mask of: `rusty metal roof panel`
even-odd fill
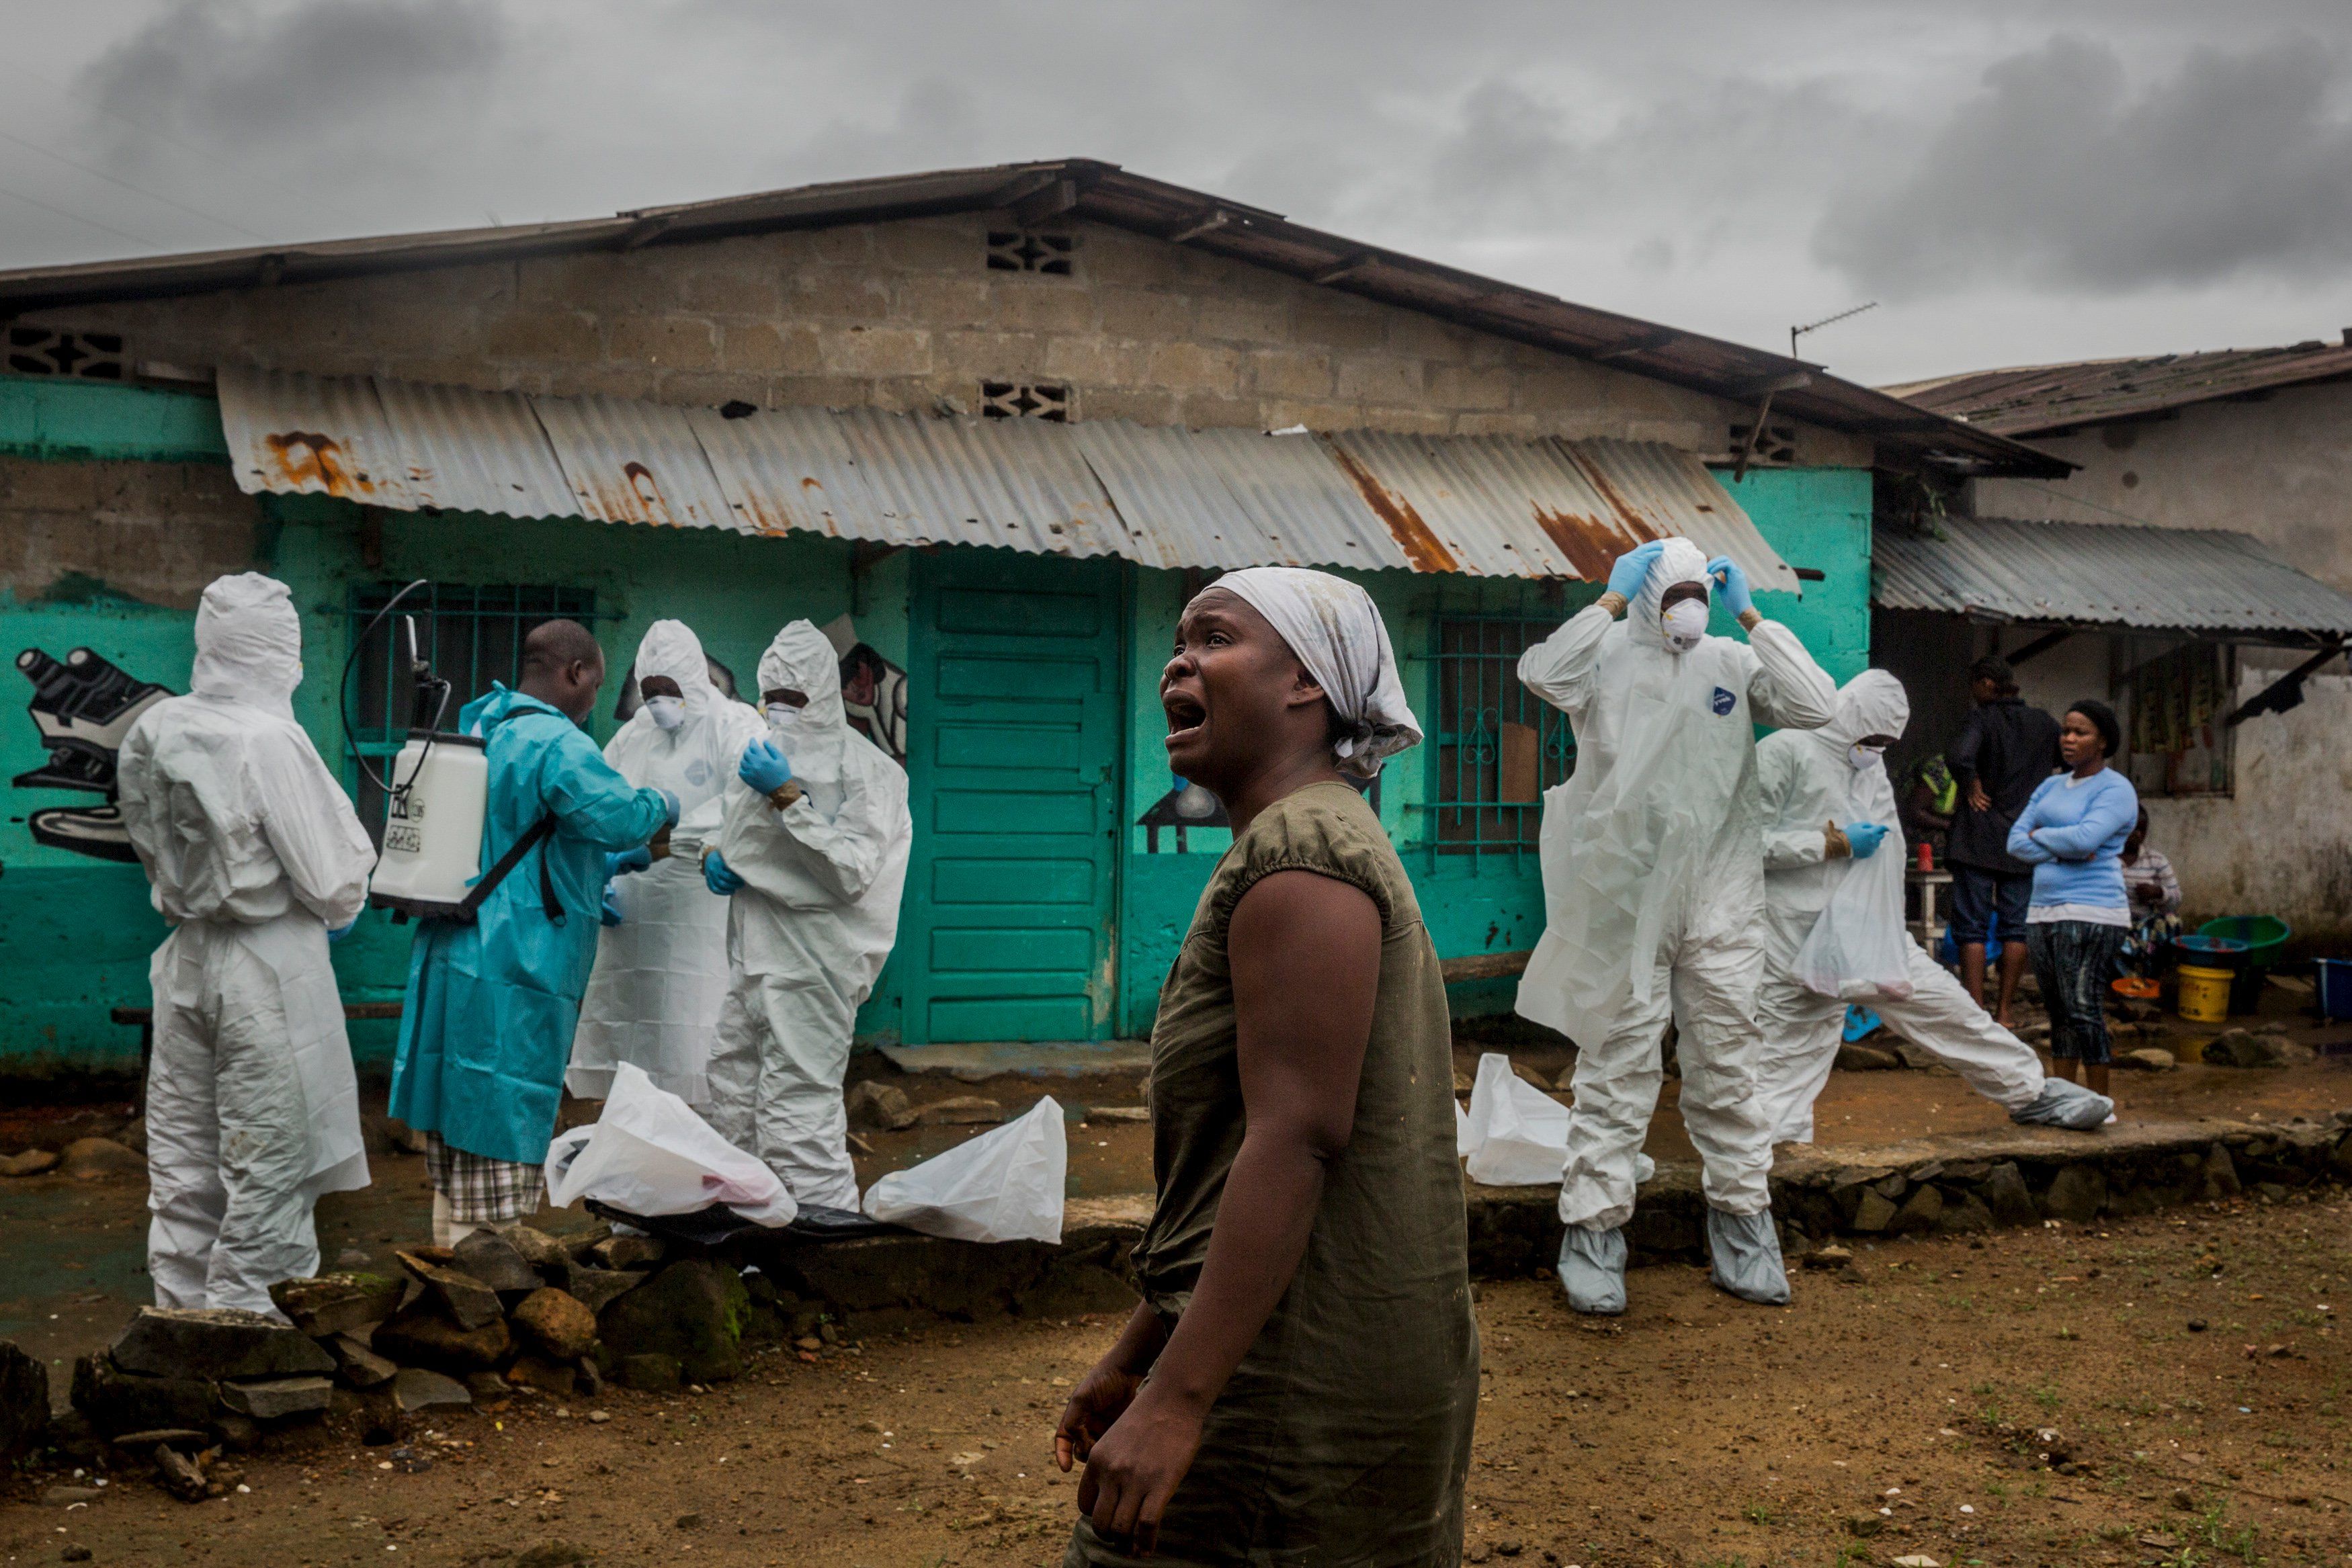
[[[982,545],[1082,557],[1134,554],[1111,501],[1062,425],[1037,421],[919,417],[868,410],[846,410],[834,415],[871,489],[913,542]]]
[[[1754,589],[1801,592],[1798,577],[1764,539],[1730,489],[1691,454],[1661,444],[1591,439],[1560,444],[1583,474],[1643,538],[1683,534],[1711,557],[1727,554],[1748,572]]]
[[[2250,536],[2230,531],[1983,518],[1947,520],[1937,537],[1884,526],[1874,531],[1873,602],[1882,608],[1943,612],[1998,622],[2131,627],[2294,640],[2297,633],[2352,635],[2352,598],[2273,559]]]
[[[704,451],[740,527],[768,535],[800,529],[835,537],[904,545],[920,542],[874,492],[835,413],[820,408],[761,409],[735,419],[711,408],[687,409],[686,419]]]
[[[529,517],[568,516],[576,510],[570,485],[529,402],[519,395],[376,378],[372,383],[388,426],[397,434],[405,465],[403,482],[417,506]]]
[[[228,367],[216,379],[225,434],[237,484],[245,492],[327,495],[364,504],[414,510],[419,504],[406,484],[408,448],[389,423],[373,384],[365,378],[313,376],[306,373]]]
[[[1072,440],[1115,505],[1135,560],[1154,567],[1203,566],[1230,569],[1251,565],[1309,565],[1312,547],[1283,536],[1281,519],[1265,525],[1228,482],[1232,462],[1220,462],[1214,451],[1221,444],[1181,427],[1144,426],[1122,420],[1081,423],[1069,427]],[[1264,443],[1272,438],[1245,432],[1253,442]]]
[[[529,399],[564,476],[578,514],[592,520],[756,531],[751,525],[739,520],[681,408],[599,395],[579,398],[535,396]]]
[[[2352,375],[2352,343],[2312,340],[2290,346],[2251,350],[2231,350],[2010,368],[1946,376],[1883,389],[1916,405],[2005,437],[2025,437],[2101,422],[2143,416],[2197,403]]]
[[[1259,534],[1267,540],[1268,564],[1335,565],[1370,570],[1412,569],[1411,560],[1319,439],[1307,434],[1270,434],[1236,428],[1191,432],[1192,445],[1213,465]],[[1178,540],[1199,550],[1198,540]]]

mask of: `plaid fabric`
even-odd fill
[[[463,1224],[500,1223],[515,1220],[535,1210],[543,1183],[543,1167],[475,1155],[448,1145],[436,1132],[427,1134],[425,1155],[431,1187],[449,1200],[451,1219]]]

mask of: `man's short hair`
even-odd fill
[[[2013,669],[2008,661],[1998,655],[1990,654],[1978,659],[1971,664],[1969,671],[1971,681],[1982,680],[1991,682],[2003,693],[2015,692],[2017,688]]]
[[[558,674],[576,662],[599,666],[603,662],[603,651],[592,633],[583,624],[566,618],[541,622],[526,635],[521,664],[525,673]]]

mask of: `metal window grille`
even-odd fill
[[[346,737],[346,777],[354,792],[360,818],[373,836],[380,834],[384,807],[383,794],[357,764],[365,756],[379,775],[404,742],[411,719],[412,689],[394,659],[397,624],[403,616],[415,615],[420,649],[453,689],[443,727],[455,729],[461,706],[501,683],[512,687],[520,681],[523,643],[534,626],[562,617],[592,623],[599,618],[593,590],[539,585],[469,585],[432,583],[410,595],[368,638],[354,664],[349,699],[353,731]],[[375,614],[404,585],[395,582],[352,585],[347,601],[348,636],[360,638]]]
[[[1515,869],[1538,848],[1542,793],[1573,773],[1576,747],[1567,716],[1528,691],[1516,677],[1518,656],[1558,629],[1559,618],[1473,617],[1439,620],[1435,628],[1438,732],[1432,750],[1436,851],[1444,853],[1511,856]]]

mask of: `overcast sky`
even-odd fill
[[[567,217],[836,178],[1063,155],[1087,155],[1581,301],[1785,351],[1788,328],[1873,299],[1879,308],[1806,338],[1801,353],[1874,383],[2000,364],[2334,338],[2352,318],[2352,8],[2340,1],[1661,0],[1591,5],[1554,0],[1314,0],[797,5],[667,0],[0,0],[0,267],[330,236]]]

